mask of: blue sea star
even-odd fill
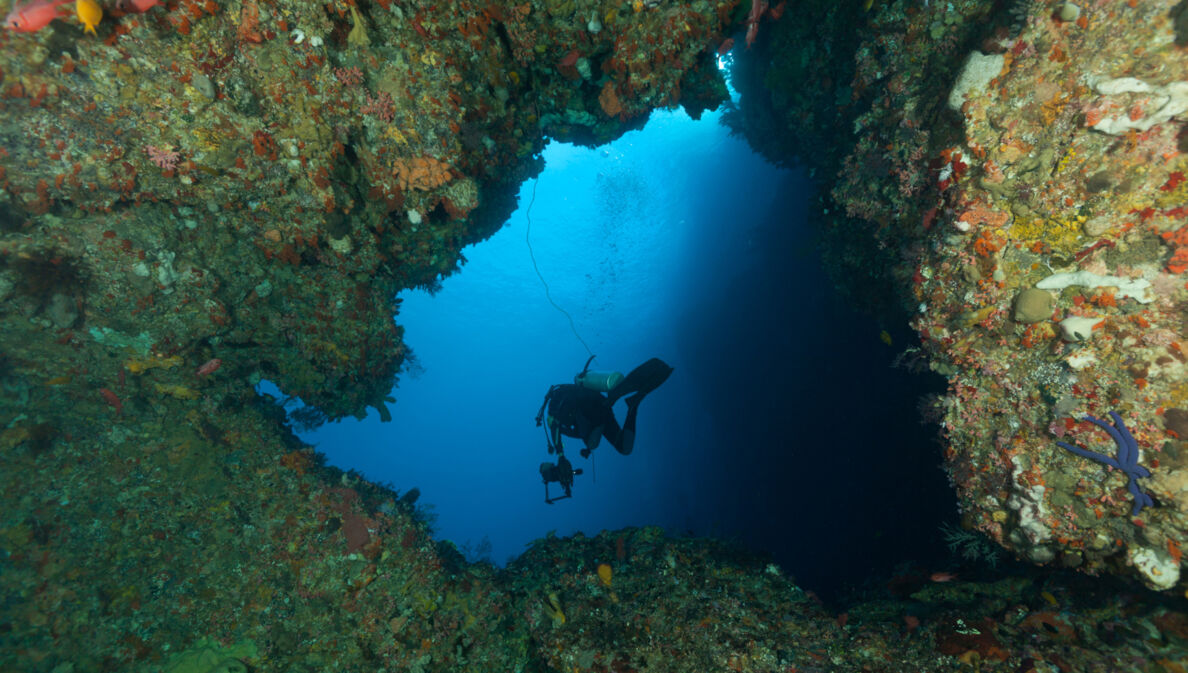
[[[1134,505],[1131,516],[1136,516],[1145,506],[1154,507],[1154,502],[1151,496],[1141,491],[1136,479],[1150,477],[1150,471],[1138,464],[1139,454],[1137,443],[1116,411],[1108,411],[1114,422],[1113,426],[1101,419],[1088,415],[1082,419],[1097,425],[1106,431],[1117,444],[1117,459],[1105,455],[1063,442],[1057,442],[1058,445],[1076,454],[1099,462],[1122,471],[1128,476],[1128,489],[1134,498]]]

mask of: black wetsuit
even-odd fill
[[[654,358],[636,368],[609,393],[604,394],[577,384],[560,384],[552,386],[546,396],[547,412],[552,419],[555,432],[582,440],[587,448],[583,455],[596,448],[603,436],[621,454],[627,455],[633,451],[638,407],[644,396],[662,384],[674,370],[661,360]],[[628,411],[624,423],[620,426],[613,413],[614,402],[625,395]]]
[[[623,426],[619,425],[613,413],[613,401],[603,394],[576,384],[562,384],[552,387],[548,411],[561,435],[582,439],[587,449],[593,449],[598,446],[601,437],[605,437],[616,450],[625,455],[631,453],[633,447],[638,403],[629,404],[628,413]]]

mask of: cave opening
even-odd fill
[[[656,524],[674,535],[713,536],[765,553],[806,587],[826,596],[871,577],[884,577],[906,560],[932,568],[944,562],[936,526],[953,519],[955,504],[942,475],[935,428],[920,424],[919,401],[942,383],[890,366],[911,335],[845,307],[821,268],[808,215],[817,187],[804,171],[774,167],[728,130],[718,111],[696,121],[679,111],[655,113],[645,128],[594,149],[553,142],[544,150],[545,170],[521,188],[520,207],[497,234],[465,251],[466,265],[431,290],[404,291],[398,320],[415,355],[393,392],[392,423],[381,423],[377,415],[326,425],[301,435],[325,454],[329,463],[402,491],[420,490],[420,514],[430,520],[438,538],[453,541],[467,558],[503,564],[536,538]],[[640,405],[635,451],[621,456],[605,442],[587,459],[578,456],[579,440],[565,439],[566,454],[583,473],[575,477],[572,498],[548,505],[538,465],[549,459],[544,431],[533,422],[549,385],[569,382],[592,354],[592,369],[625,372],[655,356],[675,367],[674,375]]]

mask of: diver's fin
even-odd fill
[[[638,392],[640,398],[654,390],[667,380],[674,369],[658,358],[652,358],[631,371],[608,395],[612,402],[625,395]]]
[[[634,394],[629,396],[624,399],[629,411],[637,409],[639,404],[643,398],[643,394]]]

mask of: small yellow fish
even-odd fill
[[[869,11],[871,8],[873,4],[873,0],[864,0],[863,7],[864,7],[864,11]]]
[[[130,372],[134,374],[140,374],[148,370],[156,368],[168,369],[181,364],[184,360],[179,356],[159,357],[140,358],[134,357],[128,360],[124,363],[125,368]]]
[[[888,346],[892,346],[892,338],[890,334],[887,330],[882,330],[879,335],[880,340]]]
[[[85,27],[85,31],[97,36],[95,28],[101,20],[103,15],[102,9],[95,0],[76,0],[76,9],[79,20]]]
[[[558,627],[564,625],[566,618],[562,609],[559,598],[556,592],[549,592],[546,596],[546,611],[552,619],[554,627]]]

